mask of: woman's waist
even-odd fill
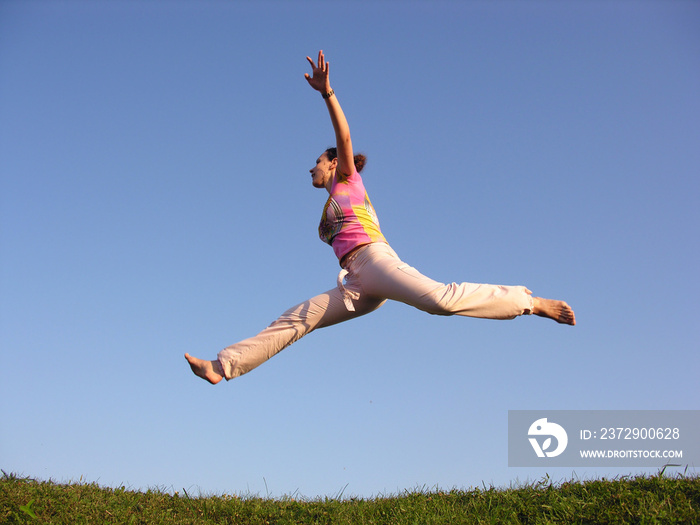
[[[391,250],[391,249],[386,241],[377,241],[359,245],[353,248],[347,253],[340,258],[339,262],[340,266],[344,269],[349,269],[349,267],[357,258],[364,251],[371,247],[374,248],[385,247]]]

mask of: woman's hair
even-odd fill
[[[355,168],[359,174],[362,171],[366,163],[367,159],[365,155],[357,153],[359,154],[355,154],[353,159]],[[325,152],[329,160],[331,161],[337,157],[337,147],[329,147]]]

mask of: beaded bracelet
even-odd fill
[[[328,99],[334,95],[334,91],[332,88],[330,91],[326,93],[322,93],[322,98],[324,99]]]

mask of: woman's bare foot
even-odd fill
[[[198,377],[204,379],[212,384],[216,384],[224,378],[224,373],[222,365],[218,360],[210,361],[199,359],[186,353],[185,357],[189,363],[192,370]]]
[[[539,316],[552,319],[562,324],[575,325],[575,316],[573,310],[566,302],[558,300],[539,298],[541,297],[533,297],[534,304],[532,313]]]

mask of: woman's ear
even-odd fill
[[[336,156],[331,162],[331,166],[330,164],[331,169],[337,169],[338,163],[338,159]]]

